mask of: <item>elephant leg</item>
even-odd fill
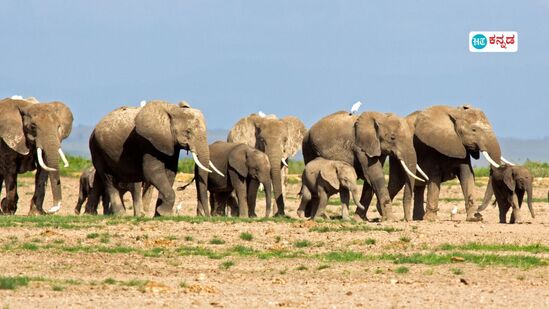
[[[37,169],[35,176],[35,190],[30,204],[29,215],[44,214],[43,206],[43,202],[45,197],[46,185],[48,178],[48,173],[41,169]]]
[[[76,215],[80,215],[82,206],[88,197],[89,193],[89,189],[87,184],[81,182],[79,188],[79,194],[76,206],[75,207],[74,212]]]
[[[213,213],[212,211],[212,215],[217,215],[226,216],[226,209],[228,198],[229,200],[230,193],[216,193],[211,195],[215,196],[214,197],[214,207],[215,209]]]
[[[216,200],[218,200],[215,195],[217,194],[215,193],[210,192],[209,196],[210,210],[211,215],[214,216],[216,213],[217,209]]]
[[[438,205],[441,181],[440,177],[436,176],[432,176],[427,186],[427,201],[426,210],[423,219],[429,221],[436,221],[437,219]]]
[[[1,193],[4,183],[4,176],[2,175],[0,175],[0,196],[1,198]],[[1,201],[0,204],[0,215],[4,214],[3,213],[3,210],[1,205]]]
[[[482,217],[477,211],[478,207],[475,203],[473,194],[475,185],[474,182],[474,174],[472,168],[469,164],[460,164],[460,170],[458,176],[464,197],[465,201],[465,207],[467,215],[466,220],[468,221],[475,222],[482,221]]]
[[[287,205],[287,192],[288,174],[288,167],[284,166],[283,165],[281,170],[282,188],[282,193],[284,204],[285,205]]]
[[[234,171],[230,169],[229,173],[230,179],[235,192],[237,197],[239,210],[239,217],[243,218],[247,218],[249,215],[249,211],[247,197],[247,188],[246,179],[242,177]]]
[[[145,215],[149,213],[149,207],[152,200],[152,197],[154,190],[153,186],[148,182],[143,182],[142,204],[142,215]]]
[[[368,220],[367,217],[367,212],[369,208],[374,193],[372,188],[367,181],[365,181],[362,190],[361,199],[360,197],[360,202],[364,207],[366,209],[361,209],[357,207],[355,211],[355,219],[360,221],[364,220]],[[380,214],[381,216],[381,211]]]
[[[499,217],[499,223],[506,223],[507,221],[506,216],[507,218],[507,213],[509,209],[509,206],[507,205],[503,205],[503,203],[498,203]]]
[[[120,195],[119,191],[115,186],[114,184],[115,180],[114,180],[112,175],[107,175],[106,173],[104,184],[105,188],[105,192],[108,196],[110,201],[111,206],[110,208],[112,212],[113,215],[120,215],[124,213],[125,211]]]
[[[424,205],[424,198],[425,186],[416,186],[414,189],[414,203],[413,216],[413,220],[423,220],[425,214]]]
[[[17,174],[16,172],[10,173],[5,176],[6,198],[2,200],[1,206],[4,214],[15,214],[17,207],[18,198],[17,189]]]
[[[388,189],[390,199],[392,202],[394,198],[404,186],[403,205],[404,217],[405,221],[412,221],[412,214],[411,210],[412,202],[412,192],[413,188],[409,178],[405,172],[401,167],[400,161],[393,157],[389,157],[390,163]]]
[[[325,210],[327,205],[328,200],[328,196],[325,190],[321,187],[319,188],[318,189],[318,209],[315,214],[314,213],[313,219],[317,219],[322,218],[329,219],[329,217],[325,214]]]
[[[247,192],[247,199],[249,210],[248,209],[249,217],[257,217],[257,215],[255,211],[256,206],[257,194],[259,186],[259,182],[257,180],[251,179],[247,181],[248,185]],[[268,217],[270,214],[266,213],[264,217]]]
[[[133,204],[134,216],[141,216],[143,215],[142,208],[143,203],[142,198],[142,185],[140,182],[130,183],[130,193],[132,197]]]
[[[350,220],[349,213],[350,193],[348,189],[344,188],[343,187],[340,191],[341,208],[342,218],[342,219],[347,221]]]
[[[104,200],[106,197],[103,182],[100,178],[99,174],[96,171],[96,175],[94,178],[92,186],[88,193],[88,196],[85,208],[85,214],[97,215],[98,206],[100,199],[103,199],[103,203],[104,213],[107,206]]]
[[[312,195],[310,191],[307,186],[303,185],[300,192],[301,194],[301,200],[297,212],[298,217],[302,218],[306,216],[306,209],[309,204],[310,206],[310,203],[312,199]]]
[[[143,170],[145,179],[158,189],[159,193],[159,196],[157,200],[155,211],[155,216],[167,215],[171,215],[175,201],[175,193],[172,187],[175,174],[171,171],[170,175],[167,175],[165,166],[163,162],[151,156],[146,155],[143,161]]]
[[[511,216],[510,223],[522,223],[522,217],[520,211],[520,207],[518,199],[516,192],[513,192],[512,201],[513,201],[512,206],[512,211]]]
[[[230,209],[230,214],[232,217],[236,217],[239,216],[239,210],[237,201],[234,195],[232,193],[227,195],[227,204],[229,205]]]

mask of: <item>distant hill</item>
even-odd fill
[[[528,160],[549,162],[549,137],[541,139],[533,139],[501,138],[499,139],[503,154],[505,158],[514,162],[522,163]],[[70,135],[63,143],[63,148],[66,153],[90,158],[88,144],[89,137],[93,129],[93,126],[79,125],[74,127]],[[219,140],[225,141],[229,130],[221,129],[208,130],[208,139],[209,143]],[[474,166],[486,166],[487,162],[484,159],[472,161]],[[302,156],[299,152],[293,160],[302,160]]]

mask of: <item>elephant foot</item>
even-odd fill
[[[437,212],[433,211],[426,211],[424,215],[423,220],[427,221],[434,222],[438,220],[437,216]]]
[[[249,216],[251,218],[257,218],[258,217],[256,213],[254,212],[255,213],[250,213]],[[265,216],[268,217],[268,215]]]
[[[342,218],[343,221],[351,221],[351,218],[347,215],[343,215]]]
[[[166,206],[162,205],[157,207],[155,213],[155,217],[160,216],[169,216],[173,214],[173,208],[171,207]],[[120,213],[122,213],[121,211]]]
[[[323,213],[324,214],[316,215],[312,219],[316,221],[321,220],[330,220],[330,218],[327,214]]]
[[[298,210],[297,212],[297,216],[300,218],[305,218],[305,211],[303,210]]]
[[[483,218],[481,214],[480,213],[476,213],[472,215],[468,215],[466,219],[467,222],[479,222],[483,221]]]
[[[280,217],[289,218],[289,216],[288,216],[283,212],[285,211],[281,211],[277,212],[274,216],[275,217]]]

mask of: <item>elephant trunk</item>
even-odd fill
[[[272,185],[271,181],[266,181],[261,183],[264,185],[265,192],[266,206],[265,217],[269,217],[271,215],[272,211]]]
[[[45,163],[50,169],[48,170],[50,181],[53,199],[53,207],[47,212],[54,213],[60,210],[62,199],[61,183],[60,178],[59,170],[60,153],[59,155],[60,144],[59,140],[54,136],[49,136],[42,141],[45,141],[37,144],[43,147],[43,154],[45,157]]]
[[[198,215],[209,216],[210,214],[208,205],[207,186],[209,169],[199,168],[198,171],[198,176],[195,180],[197,188],[197,203],[198,201],[197,213]],[[209,165],[210,160],[209,149],[206,138],[205,137],[196,144],[194,151],[192,149],[191,151],[196,154],[198,162],[205,167]]]
[[[358,208],[366,210],[365,209],[365,208],[360,202],[360,193],[358,188],[359,187],[355,185],[355,186],[351,188],[351,192],[352,196],[354,202]]]
[[[529,185],[527,189],[527,195],[528,193],[527,201],[528,207],[531,214],[532,218],[535,218],[535,214],[532,203],[532,197],[533,199],[532,192],[532,185]]]
[[[480,212],[485,210],[488,206],[489,205],[494,193],[493,191],[492,180],[492,176],[490,176],[489,179],[486,189],[482,204],[478,209],[477,212]]]
[[[284,202],[282,186],[282,181],[283,181],[281,173],[282,163],[282,153],[280,149],[271,150],[267,149],[266,151],[271,165],[271,176],[273,184],[274,197],[276,202],[277,209],[276,215],[284,215],[284,206],[285,208]]]
[[[489,133],[483,143],[479,145],[479,149],[492,166],[497,167],[502,164],[501,157],[501,150],[498,142],[496,137],[494,133]]]

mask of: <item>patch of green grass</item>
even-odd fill
[[[503,255],[505,256],[489,254],[473,254],[457,252],[447,254],[425,253],[426,254],[416,253],[410,255],[396,254],[382,254],[379,258],[383,260],[387,260],[392,261],[397,264],[419,264],[434,265],[451,264],[455,258],[461,258],[464,262],[473,263],[482,266],[496,265],[523,268],[528,268],[538,266],[544,266],[549,265],[549,261],[548,260],[532,256],[516,255]]]
[[[331,267],[330,266],[326,264],[322,264],[318,266],[317,269],[317,270],[321,271],[320,270],[326,269]]]
[[[450,271],[455,275],[462,275],[464,273],[462,269],[458,268],[451,268]]]
[[[33,243],[25,243],[21,245],[21,248],[25,250],[28,250],[35,251],[39,249],[39,246]]]
[[[372,238],[369,238],[367,239],[363,242],[367,245],[374,245],[376,244],[376,240]]]
[[[185,236],[184,239],[185,241],[189,241],[189,242],[194,240],[194,237],[189,235]]]
[[[214,251],[210,249],[198,246],[185,246],[181,247],[176,250],[177,254],[181,255],[182,256],[203,256],[207,257],[211,259],[220,259],[228,255],[227,253],[219,252]]]
[[[307,240],[299,240],[301,241],[297,241],[294,243],[294,247],[298,248],[302,248],[309,247],[311,246],[311,242]]]
[[[364,260],[365,258],[364,254],[360,252],[350,251],[331,251],[333,252],[328,252],[320,255],[320,258],[326,260],[326,261],[341,262],[348,262]]]
[[[93,232],[94,233],[90,233],[86,235],[86,238],[89,239],[94,239],[99,237],[100,235],[99,233]]]
[[[103,282],[105,284],[109,285],[113,285],[117,283],[118,282],[114,279],[109,277],[110,278],[106,278]]]
[[[111,238],[110,234],[106,233],[102,233],[100,236],[100,242],[105,244],[110,242]]]
[[[52,288],[53,291],[62,291],[66,288],[64,286],[58,285],[53,285]]]
[[[245,246],[240,245],[236,245],[230,249],[230,252],[234,253],[241,256],[250,256],[256,253],[256,251],[252,248]]]
[[[424,275],[428,275],[429,276],[434,274],[434,270],[432,269],[428,269],[423,272]]]
[[[472,242],[462,245],[443,244],[438,248],[445,251],[454,250],[482,251],[492,251],[496,252],[503,251],[521,252],[540,253],[549,253],[549,246],[543,245],[538,243],[536,244],[523,245],[507,244],[484,244]]]
[[[219,266],[219,268],[223,270],[227,270],[236,264],[232,261],[224,261],[226,262],[222,262]]]
[[[320,226],[315,226],[309,229],[309,231],[314,232],[322,233],[331,232],[358,232],[381,231],[391,233],[402,230],[397,228],[391,227],[373,227],[363,224],[344,224],[346,225],[333,226],[335,225],[329,226],[330,225]]]
[[[62,239],[56,239],[52,242],[55,244],[63,244],[66,242]]]
[[[118,281],[119,284],[124,286],[135,287],[141,287],[146,285],[149,281],[148,280],[130,279],[132,280],[124,281]]]
[[[242,232],[239,237],[241,237],[239,238],[246,241],[250,241],[253,240],[253,234],[252,234],[248,232]]]
[[[212,239],[211,239],[209,243],[215,245],[220,245],[225,244],[225,241],[219,238],[215,237]]]
[[[403,236],[399,238],[399,242],[400,241],[404,243],[409,243],[411,242],[411,238],[409,237]]]
[[[301,271],[308,270],[308,268],[306,266],[302,265],[301,265],[297,267],[296,270]]]
[[[180,282],[179,287],[182,288],[187,288],[188,286],[188,285],[185,281],[181,281],[183,282]]]
[[[24,276],[17,276],[13,277],[7,276],[1,276],[0,279],[0,290],[14,290],[22,286],[27,286],[30,280],[28,277]]]
[[[393,271],[396,273],[400,274],[404,274],[409,272],[409,268],[404,266],[402,266],[397,268]]]

